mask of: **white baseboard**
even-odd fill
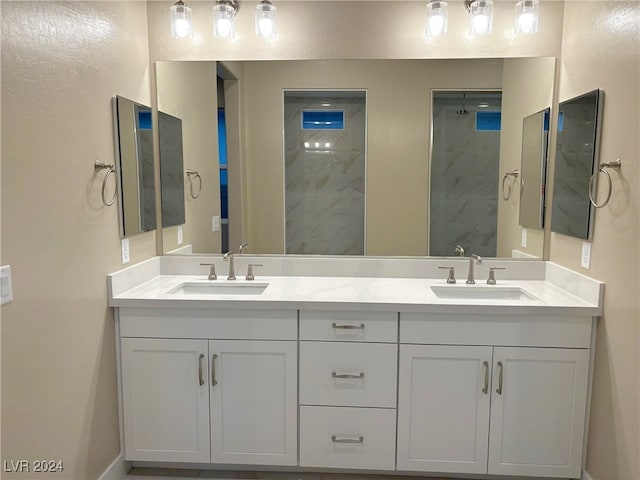
[[[586,470],[583,470],[583,474],[582,475],[581,480],[594,480],[589,474]]]
[[[99,477],[98,480],[121,480],[125,479],[127,474],[131,467],[130,463],[124,460],[123,454],[119,454],[116,458]]]

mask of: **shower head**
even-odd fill
[[[458,109],[456,113],[459,115],[468,115],[469,113],[469,111],[467,110],[465,105],[466,95],[464,92],[462,95],[462,105],[460,109]]]

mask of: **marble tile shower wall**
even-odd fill
[[[468,114],[462,115],[457,113],[461,103],[451,103],[446,100],[441,101],[435,100],[433,107],[433,148],[431,165],[430,224],[430,255],[454,256],[455,245],[460,244],[467,254],[473,253],[483,256],[496,256],[500,131],[475,131],[475,111],[471,110]]]
[[[339,97],[333,98],[285,97],[284,113],[285,141],[285,203],[286,225],[286,253],[309,254],[364,255],[365,184],[365,148],[366,106],[364,97]],[[302,110],[328,110],[344,110],[344,130],[302,130]],[[322,106],[329,102],[332,107]]]

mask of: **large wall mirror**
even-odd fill
[[[116,161],[116,175],[118,184],[120,229],[121,237],[127,237],[155,229],[156,225],[155,191],[153,145],[153,130],[151,108],[119,96],[115,96],[112,102],[114,121],[114,130]]]
[[[559,103],[558,128],[555,165],[551,228],[553,232],[584,239],[590,239],[592,234],[594,209],[589,198],[589,184],[591,176],[598,168],[599,134],[601,123],[603,92],[596,90]]]
[[[215,232],[215,217],[221,215],[221,205],[228,206],[228,246],[235,250],[240,243],[248,242],[250,254],[282,254],[286,252],[286,157],[284,138],[285,91],[360,91],[366,94],[365,170],[364,175],[364,254],[375,256],[425,256],[430,254],[429,223],[433,213],[430,209],[433,123],[433,92],[438,91],[471,91],[500,92],[502,96],[502,128],[493,155],[497,160],[495,179],[490,186],[497,197],[502,171],[520,166],[523,118],[552,105],[556,58],[512,58],[504,59],[420,60],[355,60],[208,62],[157,62],[156,67],[158,109],[183,118],[185,168],[191,168],[197,150],[201,158],[202,192],[210,195],[208,210],[199,218],[191,209],[198,204],[187,199],[183,242],[178,244],[175,227],[163,228],[163,252],[222,253],[221,232]],[[497,198],[492,208],[496,218],[494,256],[509,257],[520,246],[519,199],[517,194],[513,208]],[[465,183],[469,191],[485,187],[464,177],[471,175],[461,168],[452,181]],[[541,239],[528,253],[537,258],[543,257],[543,244]],[[466,105],[475,124],[476,113],[482,107]],[[226,162],[222,170],[219,147],[224,142]],[[196,139],[192,131],[203,128],[206,133]],[[445,249],[439,254],[454,256],[454,247]],[[219,129],[220,108],[224,119],[225,131]],[[309,160],[306,167],[318,166]],[[471,245],[465,253],[475,253]],[[475,237],[473,231],[464,234]]]

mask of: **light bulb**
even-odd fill
[[[235,37],[235,10],[233,6],[227,3],[220,1],[213,6],[214,35],[218,38],[231,39]]]
[[[273,39],[277,37],[276,11],[276,7],[272,5],[269,0],[263,0],[256,6],[255,13],[255,31],[256,35],[266,38]]]
[[[515,12],[516,10],[516,23],[515,30],[516,34],[529,34],[536,33],[538,29],[539,13],[539,5],[538,0],[521,0],[516,5]]]
[[[445,1],[434,1],[429,2],[427,5],[427,23],[425,31],[425,35],[431,38],[446,34],[447,30],[448,17],[448,13],[447,9],[448,5]]]
[[[493,0],[474,0],[469,7],[470,18],[469,31],[470,35],[483,35],[491,33],[492,29],[493,15]]]
[[[488,29],[488,19],[486,15],[476,15],[473,20],[473,31],[478,34],[485,34]]]
[[[191,8],[181,0],[179,0],[170,8],[171,30],[172,38],[181,39],[192,36],[192,27]]]
[[[273,24],[271,20],[272,19],[265,18],[261,18],[258,22],[258,30],[260,35],[266,37],[270,37],[273,31]]]
[[[534,22],[533,13],[524,13],[519,17],[518,22],[520,29],[523,33],[530,33],[533,27]]]
[[[226,18],[222,18],[217,20],[216,24],[217,28],[218,36],[222,38],[226,38],[230,36],[232,29],[231,21]]]

